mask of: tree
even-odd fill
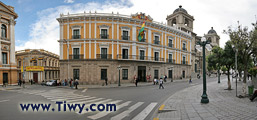
[[[220,81],[220,70],[222,63],[222,56],[224,53],[223,49],[217,46],[214,46],[211,53],[208,57],[208,66],[209,68],[213,68],[213,69],[218,71],[218,81]]]
[[[243,82],[246,83],[246,79],[248,72],[247,72],[249,68],[249,64],[248,64],[250,59],[254,52],[255,51],[257,51],[257,31],[256,27],[252,30],[250,31],[249,32],[247,27],[242,27],[241,25],[237,25],[239,26],[235,29],[234,29],[230,26],[226,32],[224,29],[224,33],[228,34],[232,43],[238,50],[238,54],[242,59],[243,68],[244,74]]]
[[[224,74],[227,70],[227,68],[225,66],[222,66],[221,69],[223,72]]]
[[[227,41],[225,45],[224,51],[222,55],[222,58],[219,60],[221,60],[221,64],[225,66],[227,69],[228,86],[228,90],[231,90],[230,73],[231,72],[229,72],[231,68],[235,62],[235,58],[234,57],[235,53],[232,47],[232,43],[231,41]]]
[[[248,71],[249,67],[250,67],[248,63],[250,62],[251,57],[253,57],[253,55],[257,55],[254,53],[257,53],[257,29],[256,25],[254,24],[253,24],[255,27],[251,30],[249,31],[247,27],[242,27],[240,24],[236,29],[232,29],[231,25],[226,32],[224,29],[224,33],[228,34],[233,45],[235,45],[236,49],[238,49],[238,55],[242,58],[243,70],[244,71],[243,82],[244,83],[242,87],[243,91],[243,96],[247,95],[246,94],[246,79],[248,75]]]

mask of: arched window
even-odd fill
[[[6,25],[2,24],[1,29],[1,37],[2,37],[6,38],[7,36],[7,30]]]

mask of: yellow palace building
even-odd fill
[[[1,28],[0,39],[0,85],[6,84],[11,85],[17,85],[18,80],[17,79],[17,70],[15,56],[15,27],[16,21],[14,20],[18,18],[18,15],[14,12],[14,7],[10,6],[7,5],[0,1],[0,24]]]
[[[193,38],[190,32],[185,32],[169,24],[173,24],[168,20],[168,25],[153,21],[153,20],[149,15],[147,16],[143,13],[138,13],[130,15],[126,15],[111,13],[101,13],[93,12],[95,13],[88,12],[90,13],[69,14],[65,15],[61,14],[57,20],[60,26],[60,39],[58,40],[60,47],[60,79],[62,80],[70,78],[79,80],[81,84],[103,84],[105,79],[108,78],[108,83],[118,83],[120,77],[121,83],[133,82],[136,75],[139,81],[146,82],[153,81],[154,78],[160,78],[166,75],[170,79],[187,78],[191,76],[192,58],[192,40]],[[140,42],[138,36],[139,32],[144,21],[145,21],[144,36]],[[193,27],[191,22],[187,23],[188,28]],[[193,17],[191,17],[189,21],[193,21]]]

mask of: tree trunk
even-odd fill
[[[237,72],[239,72],[239,81],[241,81],[242,77],[242,72],[241,74],[242,71],[241,70]]]
[[[227,74],[228,80],[228,88],[226,89],[231,90],[231,86],[230,77],[229,68],[228,71],[228,76]]]

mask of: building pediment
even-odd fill
[[[146,17],[145,13],[140,12],[140,14],[138,13],[130,15],[133,17],[131,18],[143,20],[150,22],[154,21],[153,20],[149,15],[147,16]]]
[[[2,11],[6,13],[8,13],[14,16],[15,20],[18,16],[14,11],[14,8],[12,6],[8,6],[4,4],[4,3],[0,1],[0,11]]]

